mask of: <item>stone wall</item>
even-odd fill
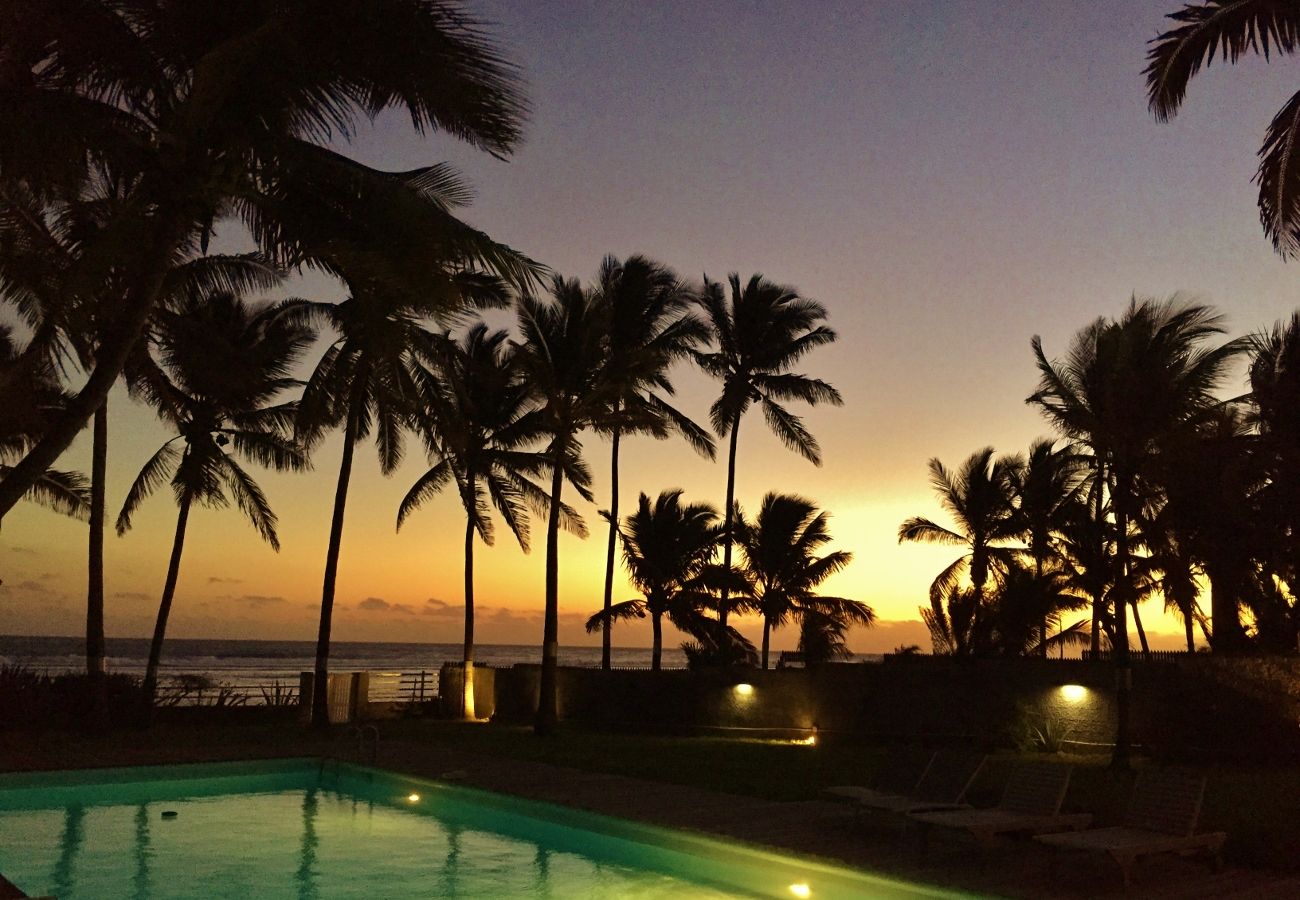
[[[828,665],[818,670],[662,672],[560,668],[558,679],[560,719],[613,728],[694,731],[726,729],[740,733],[807,734],[815,727],[822,733],[946,743],[1008,744],[1032,726],[1064,736],[1068,746],[1105,748],[1113,738],[1115,672],[1109,665],[1070,660],[1011,659],[963,660],[929,657],[894,657],[878,663]],[[1132,673],[1132,740],[1160,755],[1293,755],[1300,751],[1300,659],[1252,660],[1193,658],[1145,663],[1135,658]],[[496,671],[496,711],[499,721],[527,722],[535,711],[540,670],[537,665],[520,665]]]

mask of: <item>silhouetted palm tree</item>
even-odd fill
[[[751,523],[739,514],[735,522],[735,536],[745,555],[744,570],[751,584],[752,607],[763,616],[763,635],[761,647],[761,668],[768,668],[771,630],[784,626],[791,618],[801,621],[808,614],[830,617],[835,623],[869,625],[875,620],[870,607],[860,601],[820,595],[815,591],[827,578],[846,567],[853,558],[848,551],[834,551],[818,556],[817,552],[830,542],[827,513],[819,510],[814,503],[797,495],[769,493],[763,498],[755,520]]]
[[[381,471],[388,476],[398,467],[403,455],[403,430],[412,424],[418,401],[415,350],[429,339],[415,313],[369,294],[352,295],[340,304],[301,304],[299,312],[325,321],[338,337],[328,347],[307,380],[296,418],[297,437],[307,447],[314,445],[326,432],[342,424],[343,441],[326,554],[314,674],[312,722],[316,727],[328,726],[328,661],[339,556],[355,447],[373,433]]]
[[[593,289],[608,308],[607,377],[621,389],[616,407],[636,417],[638,430],[663,439],[673,430],[684,437],[696,451],[713,459],[714,443],[706,432],[665,400],[674,392],[667,372],[673,363],[707,340],[707,326],[688,312],[691,294],[669,268],[637,254],[621,262],[611,255],[604,258]],[[619,512],[619,453],[623,429],[617,425],[611,429],[611,492],[603,609],[609,611],[612,604],[616,537]],[[608,670],[611,662],[610,617],[602,622],[602,668]]]
[[[1222,333],[1218,317],[1206,306],[1189,304],[1176,297],[1163,301],[1134,299],[1119,321],[1097,320],[1077,334],[1064,361],[1048,361],[1037,335],[1032,342],[1040,373],[1040,388],[1030,398],[1066,436],[1087,445],[1107,479],[1115,523],[1114,656],[1121,673],[1117,680],[1117,730],[1114,766],[1128,766],[1128,668],[1127,605],[1135,599],[1131,577],[1131,528],[1141,506],[1140,483],[1159,445],[1169,442],[1177,432],[1193,430],[1219,402],[1213,394],[1231,358],[1243,347],[1236,341],[1210,348],[1205,341]]]
[[[522,282],[526,272],[423,195],[431,170],[389,174],[370,169],[325,147],[391,106],[405,110],[417,131],[442,130],[501,157],[513,150],[526,112],[517,72],[473,18],[446,0],[361,0],[345,3],[231,5],[220,0],[190,0],[184,3],[35,5],[7,18],[0,32],[7,115],[26,126],[0,134],[0,188],[25,183],[58,212],[109,180],[127,187],[125,209],[86,244],[72,277],[86,284],[112,265],[124,266],[128,288],[86,383],[19,463],[0,479],[0,517],[18,500],[69,444],[106,397],[159,301],[163,275],[178,257],[205,246],[218,216],[234,216],[248,228],[264,253],[279,262],[340,270],[331,248],[341,240],[367,249],[351,265],[368,266],[370,279],[396,278],[428,257],[447,258],[449,245],[468,261],[512,267]]]
[[[495,508],[526,553],[529,548],[528,507],[543,508],[549,500],[545,491],[530,479],[545,470],[545,456],[523,449],[541,437],[539,416],[532,412],[529,391],[503,331],[491,331],[479,321],[457,341],[445,335],[434,346],[431,369],[417,368],[414,375],[420,390],[417,429],[424,438],[432,465],[413,485],[402,500],[397,515],[398,530],[409,515],[448,485],[454,483],[466,514],[464,545],[464,623],[462,716],[474,719],[474,542],[476,533],[490,547],[495,541],[490,509]]]
[[[83,249],[122,208],[122,186],[105,183],[96,196],[65,205],[58,215],[26,186],[0,186],[0,257],[3,261],[0,294],[33,331],[22,355],[61,369],[71,361],[85,373],[93,371],[102,337],[112,328],[111,316],[130,289],[121,264],[108,268],[87,284],[72,277]],[[86,617],[86,653],[88,674],[97,679],[104,674],[104,580],[103,535],[106,510],[106,481],[108,426],[108,399],[93,414],[91,450]],[[279,276],[254,255],[207,255],[176,262],[164,276],[160,300],[164,306],[203,292],[226,291],[241,295],[248,291],[270,289]],[[144,352],[138,343],[131,353]],[[129,360],[127,384],[131,387]]]
[[[911,541],[960,546],[968,549],[935,578],[930,591],[931,614],[940,620],[958,620],[962,626],[952,629],[955,653],[964,654],[973,651],[965,637],[978,630],[988,580],[1004,572],[1014,563],[1018,550],[1003,544],[1021,532],[1013,506],[1007,460],[995,459],[993,447],[986,447],[969,456],[956,472],[951,472],[936,458],[929,461],[930,480],[942,507],[954,518],[955,529],[944,527],[924,517],[910,517],[899,526],[899,543]],[[967,594],[960,587],[964,577],[970,581],[971,591]]]
[[[558,534],[561,524],[585,538],[585,525],[577,518],[562,518],[562,490],[566,477],[583,498],[590,501],[590,473],[582,457],[579,435],[585,429],[595,427],[606,431],[631,423],[616,412],[621,390],[605,377],[605,339],[608,332],[608,308],[576,281],[553,277],[549,301],[522,296],[518,304],[518,324],[522,341],[519,347],[520,364],[537,403],[548,442],[545,450],[551,473],[547,531],[544,626],[541,673],[535,729],[540,735],[552,732],[558,723],[556,672],[558,657]]]
[[[827,382],[790,371],[809,351],[834,341],[837,333],[823,324],[827,311],[821,304],[798,295],[794,288],[778,285],[755,273],[742,287],[738,274],[729,275],[729,296],[721,284],[705,280],[700,302],[718,349],[708,352],[695,352],[696,361],[704,371],[722,382],[722,394],[710,409],[710,420],[718,436],[730,435],[725,503],[723,567],[732,567],[732,536],[738,432],[742,417],[755,402],[760,405],[770,428],[786,446],[820,466],[821,454],[817,440],[783,404],[796,399],[814,406],[819,403],[842,404],[840,393]],[[718,617],[725,629],[729,609],[725,592]]]
[[[177,311],[161,310],[156,314],[155,344],[158,360],[151,372],[142,375],[143,387],[163,421],[177,431],[144,465],[127,494],[117,521],[117,533],[125,534],[140,503],[162,484],[170,480],[179,510],[174,540],[142,689],[149,704],[154,700],[163,642],[176,587],[190,510],[195,503],[221,508],[233,500],[267,543],[279,550],[275,516],[259,486],[236,460],[236,456],[279,471],[297,471],[306,468],[306,457],[291,438],[295,402],[275,402],[283,392],[299,384],[289,376],[295,363],[314,338],[310,330],[294,322],[282,306],[251,307],[231,295],[214,295],[181,304]]]
[[[651,670],[660,671],[662,652],[662,620],[665,615],[678,629],[690,634],[699,631],[703,608],[713,599],[709,589],[718,576],[714,563],[721,535],[716,508],[706,503],[682,504],[681,490],[667,490],[660,493],[653,505],[645,493],[640,494],[637,511],[626,517],[619,532],[630,580],[642,596],[609,607],[591,616],[585,625],[589,633],[623,619],[651,617],[653,635]]]
[[[1163,501],[1157,521],[1175,541],[1175,546],[1197,560],[1211,587],[1211,649],[1222,654],[1240,651],[1245,641],[1238,610],[1255,567],[1255,556],[1265,554],[1267,544],[1255,498],[1264,479],[1244,417],[1229,404],[1215,409],[1195,430],[1175,434],[1172,440],[1161,447],[1152,474]],[[1178,570],[1171,586],[1186,623],[1189,612],[1195,620],[1195,607],[1187,607],[1185,591],[1179,590],[1182,573]],[[1180,569],[1180,560],[1169,560],[1172,569]]]
[[[1179,112],[1190,80],[1217,56],[1233,64],[1246,52],[1268,56],[1294,53],[1300,36],[1300,8],[1287,0],[1212,0],[1186,5],[1166,17],[1178,24],[1152,41],[1146,74],[1150,109],[1159,121],[1167,121]],[[1294,147],[1300,136],[1300,93],[1294,94],[1276,115],[1267,129],[1260,155],[1258,207],[1265,232],[1281,255],[1293,258],[1300,250],[1300,170],[1294,165]]]
[[[1027,457],[1014,456],[1004,461],[1013,503],[1013,518],[1016,527],[1027,544],[1035,579],[1043,583],[1053,553],[1053,537],[1060,528],[1083,484],[1085,463],[1075,448],[1067,444],[1059,447],[1053,439],[1039,439],[1032,443]],[[1048,648],[1048,621],[1043,619],[1039,645],[1044,656]]]
[[[1091,599],[1091,627],[1089,644],[1094,660],[1099,660],[1103,644],[1110,646],[1114,625],[1110,612],[1110,601],[1115,573],[1113,527],[1109,520],[1108,507],[1101,502],[1105,492],[1104,483],[1098,481],[1094,465],[1084,493],[1064,511],[1063,520],[1056,533],[1056,560],[1066,578],[1071,591]]]
[[[1268,540],[1269,569],[1288,584],[1293,595],[1300,595],[1300,435],[1300,313],[1248,338],[1251,361],[1249,375],[1251,391],[1247,398],[1246,413],[1256,432],[1255,457],[1265,483],[1261,485],[1255,499],[1262,521],[1258,536]],[[1263,593],[1272,597],[1272,589],[1266,584]]]

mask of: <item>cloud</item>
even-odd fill
[[[415,610],[408,604],[402,603],[392,603],[382,598],[374,597],[368,597],[359,602],[356,608],[359,610],[381,612],[391,612],[405,614],[414,614]]]
[[[152,595],[139,591],[118,591],[111,594],[114,599],[136,600],[143,601],[151,599]]]
[[[33,548],[21,546],[13,546],[9,548],[11,553],[34,556],[38,556],[41,555],[39,551]]]
[[[236,602],[257,608],[273,605],[283,604],[287,602],[285,597],[276,595],[272,596],[251,594],[245,594],[230,598]]]
[[[212,576],[207,579],[209,584],[239,584],[243,583],[243,579]]]
[[[29,579],[13,586],[13,590],[25,592],[31,594],[48,594],[52,593],[51,589],[46,585],[34,580]]]
[[[452,617],[459,616],[462,612],[463,608],[460,606],[454,606],[446,602],[436,598],[428,598],[424,607],[420,609],[420,614],[425,616],[440,617]]]

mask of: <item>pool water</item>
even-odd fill
[[[286,761],[0,776],[0,873],[28,894],[68,900],[225,900],[231,898],[314,900],[401,898],[714,898],[738,896],[835,898],[946,896],[942,892],[703,837],[331,761]]]

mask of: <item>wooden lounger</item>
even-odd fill
[[[911,790],[901,789],[892,790],[882,784],[880,788],[853,787],[830,788],[827,793],[855,800],[861,808],[903,813],[925,810],[958,809],[964,807],[964,797],[984,764],[986,756],[963,751],[940,751],[932,755]]]
[[[1121,867],[1125,888],[1131,884],[1133,866],[1140,857],[1165,853],[1208,853],[1212,858],[1216,869],[1221,867],[1221,849],[1226,836],[1223,832],[1195,833],[1203,801],[1206,779],[1202,776],[1178,772],[1147,769],[1139,773],[1123,825],[1068,834],[1043,835],[1035,838],[1043,843],[1067,849],[1106,853]]]
[[[1054,763],[1036,762],[1020,765],[1014,770],[997,807],[990,809],[976,809],[914,812],[908,817],[922,825],[946,827],[965,831],[985,842],[1000,834],[1015,833],[1037,834],[1086,828],[1092,818],[1090,814],[1060,814],[1060,808],[1067,791],[1072,771],[1070,767]]]
[[[912,796],[933,763],[936,754],[911,747],[893,747],[885,755],[873,774],[869,786],[851,785],[833,786],[825,789],[824,793],[837,799],[845,799],[861,802],[883,798],[907,798]]]

